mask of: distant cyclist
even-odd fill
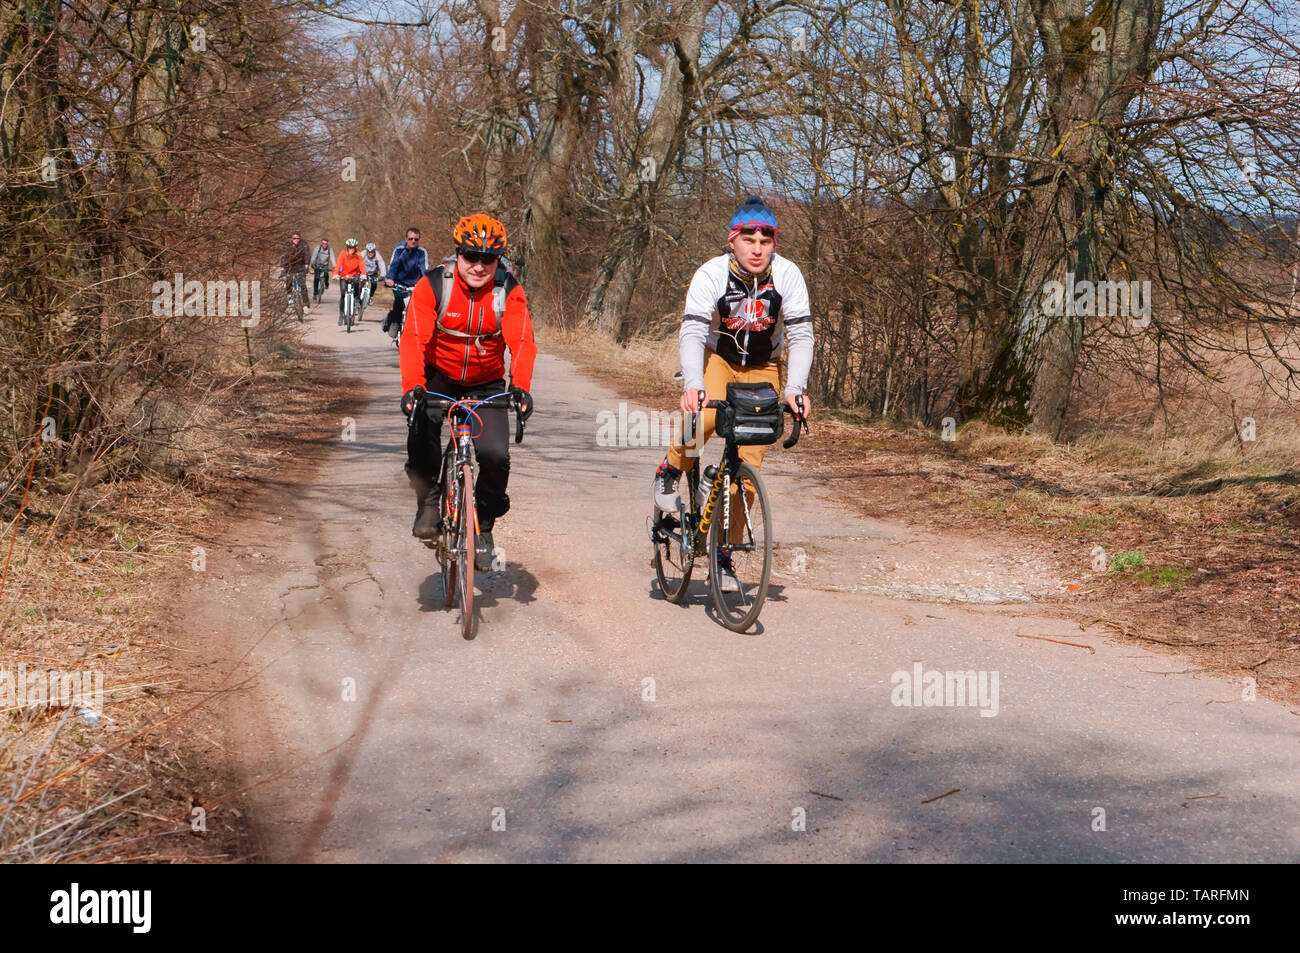
[[[365,246],[364,260],[366,277],[369,282],[369,295],[372,300],[378,281],[384,277],[386,270],[384,260],[378,252],[375,244],[371,242]]]
[[[506,248],[506,231],[501,222],[480,213],[462,218],[451,233],[458,253],[414,284],[399,345],[403,411],[410,417],[427,392],[457,398],[512,393],[523,420],[533,412],[533,400],[528,391],[537,350],[524,290],[499,261]],[[510,466],[507,410],[481,408],[473,425],[479,473],[474,487],[478,524],[475,565],[483,573],[492,569],[494,523],[511,508],[507,490]],[[416,413],[408,431],[408,462],[405,469],[417,496],[417,512],[412,532],[419,539],[437,537],[440,487],[443,414],[426,414],[422,409]],[[505,384],[505,349],[511,352],[511,385]]]
[[[405,241],[396,245],[390,259],[385,284],[393,290],[393,304],[382,325],[382,330],[387,332],[392,325],[401,326],[408,292],[397,289],[394,285],[413,287],[429,269],[427,250],[419,246],[421,230],[413,227],[407,229]]]
[[[290,243],[283,252],[280,261],[287,295],[292,292],[294,278],[305,274],[309,266],[310,253],[306,245],[301,239],[300,234],[295,232],[291,237]]]
[[[778,229],[776,217],[757,196],[751,196],[732,217],[728,240],[729,252],[705,262],[695,273],[688,291],[678,340],[684,387],[680,407],[686,416],[701,410],[706,400],[725,400],[728,382],[768,383],[780,391],[779,356],[784,346],[789,346],[788,375],[783,397],[798,417],[807,419],[812,407],[804,392],[813,357],[813,332],[809,297],[803,276],[797,265],[774,252]],[[714,432],[714,410],[704,410],[699,416],[695,442],[672,445],[655,474],[654,503],[663,511],[676,512],[680,473],[693,462],[688,449],[700,450]],[[739,457],[760,469],[766,445],[739,446]],[[729,557],[722,549],[718,565],[725,585],[737,590]]]
[[[358,241],[354,238],[348,238],[345,243],[345,249],[338,259],[336,274],[341,280],[338,323],[341,327],[344,323],[344,306],[347,288],[351,286],[354,296],[354,320],[359,320],[359,303],[360,286],[365,274],[365,265],[362,256],[357,253]]]
[[[329,246],[327,239],[322,238],[311,259],[311,266],[313,270],[314,277],[313,292],[318,301],[329,286],[329,278],[335,269],[336,261],[334,252]]]

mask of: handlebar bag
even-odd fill
[[[727,383],[726,396],[726,407],[717,411],[716,430],[722,437],[740,445],[765,445],[774,443],[782,437],[784,422],[780,397],[770,383],[733,383]]]

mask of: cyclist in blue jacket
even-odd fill
[[[393,290],[393,306],[383,320],[382,329],[386,333],[392,325],[401,326],[408,292],[395,288],[395,284],[412,288],[429,269],[427,250],[420,246],[420,229],[412,227],[407,229],[405,241],[395,247],[390,258],[385,285]]]

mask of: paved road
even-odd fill
[[[336,440],[314,472],[288,464],[284,481],[208,559],[208,570],[183,611],[206,640],[217,640],[258,679],[226,705],[227,749],[254,788],[254,816],[268,859],[328,861],[1295,861],[1300,859],[1300,720],[1282,705],[1242,699],[1239,684],[1183,672],[1189,663],[1105,639],[1034,609],[1034,595],[1059,583],[986,541],[943,537],[856,517],[835,501],[846,489],[800,472],[798,453],[773,452],[767,468],[780,572],[757,633],[735,635],[713,621],[702,581],[687,607],[667,605],[655,592],[645,528],[649,478],[661,450],[597,446],[597,414],[618,409],[618,397],[555,357],[541,357],[533,390],[539,405],[523,445],[512,449],[512,513],[497,525],[509,568],[480,582],[478,638],[461,640],[455,610],[441,610],[441,585],[432,554],[409,536],[414,501],[403,476],[404,422],[397,410],[396,353],[373,320],[345,336],[328,301],[316,310],[311,336],[371,387],[370,399],[354,408],[355,441]],[[893,674],[974,670],[987,678],[984,705],[904,706]],[[1093,645],[1089,650],[1017,635],[1034,635]],[[346,679],[355,680],[356,700],[344,700]],[[887,474],[872,491],[890,493]]]

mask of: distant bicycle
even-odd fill
[[[387,326],[387,331],[392,339],[395,346],[399,346],[399,340],[403,325],[406,306],[409,297],[414,287],[395,283],[392,287],[394,298],[393,310],[398,314],[395,322],[391,316],[385,319]]]
[[[346,278],[342,280],[344,285],[343,316],[347,333],[350,333],[357,318],[357,280],[353,278]]]
[[[289,300],[290,310],[295,314],[300,322],[304,320],[304,315],[307,299],[307,292],[303,280],[303,272],[295,272],[292,276],[289,291]]]
[[[372,282],[367,278],[362,279],[359,301],[359,311],[362,315],[372,299]]]
[[[313,267],[314,277],[314,291],[315,303],[319,304],[322,298],[324,291],[328,288],[329,280],[329,269],[317,266]]]

